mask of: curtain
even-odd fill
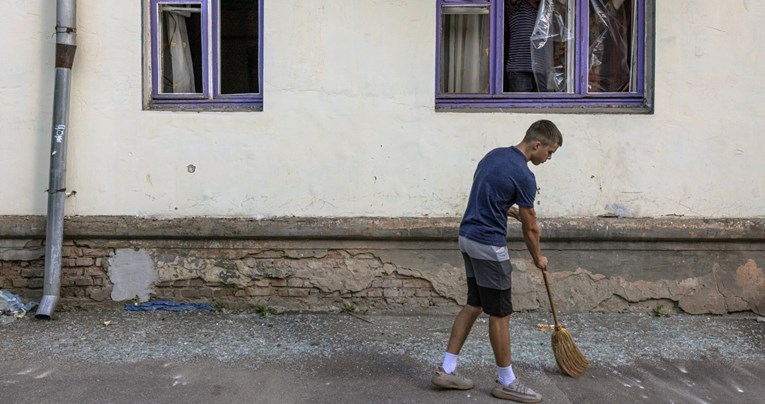
[[[452,14],[445,16],[443,28],[444,36],[442,54],[442,90],[447,93],[489,93],[489,45],[490,41],[489,20],[487,14]]]
[[[164,91],[170,93],[195,93],[194,70],[189,43],[186,21],[190,16],[191,12],[173,10],[163,12],[166,31],[166,36],[167,42],[163,48],[163,60],[167,61],[169,58],[169,63],[166,62],[162,70]]]

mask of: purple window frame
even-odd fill
[[[262,109],[263,99],[263,0],[255,0],[258,4],[258,76],[260,93],[233,94],[220,94],[219,64],[220,12],[220,0],[150,0],[151,48],[151,60],[152,106],[165,106],[194,108],[203,107],[217,107],[232,108],[241,107]],[[202,82],[203,88],[201,93],[185,94],[167,94],[159,92],[159,45],[158,25],[159,9],[160,4],[199,4],[201,9],[202,61]],[[210,55],[212,60],[212,83],[210,79]],[[210,43],[210,31],[212,39]]]
[[[635,0],[637,4],[636,18],[638,41],[637,91],[628,93],[587,93],[587,78],[588,72],[586,55],[588,51],[589,0],[573,0],[575,4],[576,54],[574,55],[575,75],[574,93],[554,93],[518,94],[502,92],[503,81],[504,43],[504,0],[436,0],[437,20],[435,104],[438,110],[478,109],[515,110],[531,109],[538,113],[540,109],[564,109],[574,108],[588,112],[590,107],[594,110],[621,112],[632,109],[636,112],[653,112],[649,95],[652,91],[647,87],[646,74],[647,19],[646,4],[654,0]],[[444,5],[458,6],[490,6],[489,94],[458,94],[441,92],[441,49],[443,37],[442,26],[442,9]]]

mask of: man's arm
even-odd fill
[[[515,206],[512,206],[508,211],[508,216],[511,217],[519,222],[521,222],[520,214],[519,212],[519,208]]]
[[[519,210],[519,215],[522,226],[523,238],[536,266],[546,272],[548,261],[546,257],[542,255],[540,244],[540,229],[537,222],[535,211],[533,208],[525,208],[521,207]]]

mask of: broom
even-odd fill
[[[589,361],[585,358],[576,345],[564,325],[558,322],[556,311],[553,301],[550,287],[548,279],[547,270],[542,271],[554,321],[554,330],[552,334],[552,346],[554,354],[558,367],[565,373],[574,378],[578,377],[585,372],[589,365]]]

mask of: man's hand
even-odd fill
[[[515,206],[512,206],[508,211],[508,216],[513,218],[517,220],[519,222],[521,222],[521,216],[520,218],[519,208]]]
[[[547,270],[548,263],[548,259],[544,256],[542,256],[538,258],[540,259],[534,261],[536,267],[543,271]]]

